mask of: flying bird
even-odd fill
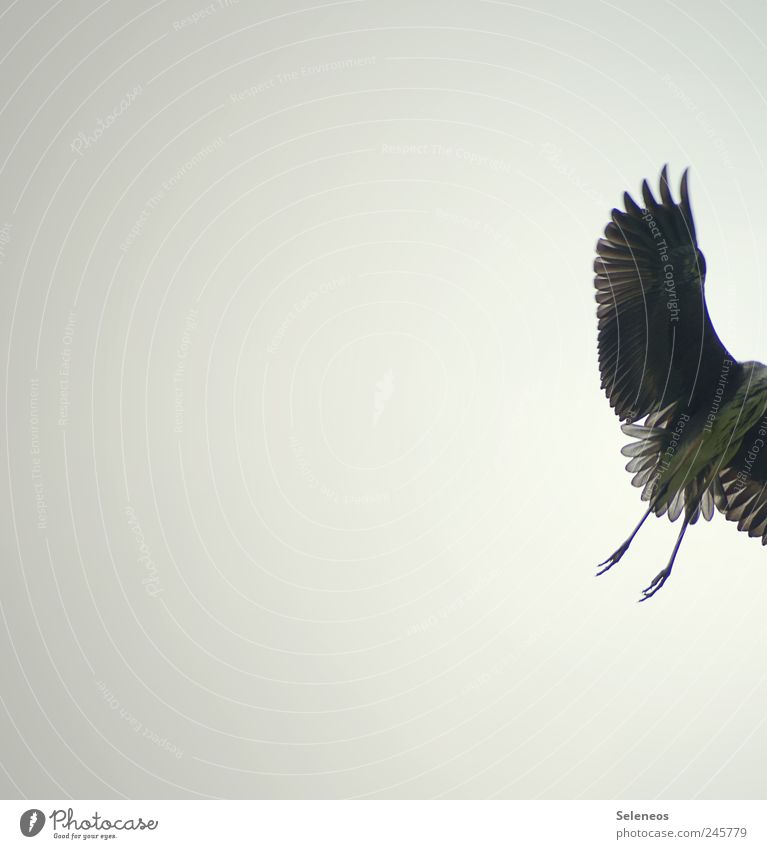
[[[698,245],[688,190],[688,169],[682,174],[679,203],[673,199],[665,165],[660,175],[659,200],[655,198],[646,180],[642,184],[641,204],[624,192],[624,210],[615,209],[597,245],[594,265],[598,326],[598,356],[602,387],[631,442],[621,450],[630,460],[626,466],[648,507],[626,541],[598,567],[600,576],[620,561],[649,514],[666,515],[673,522],[682,517],[681,528],[667,564],[643,591],[640,602],[651,598],[668,580],[686,530],[702,516],[710,521],[716,509],[743,531],[767,544],[767,366],[757,361],[737,361],[722,344],[711,322],[705,300],[706,261]]]

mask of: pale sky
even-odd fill
[[[767,12],[761,3],[649,3],[351,2],[305,9],[300,3],[152,4],[91,5],[9,5],[1,29],[0,231],[6,412],[0,605],[4,711],[0,711],[0,794],[10,797],[241,797],[764,798],[767,682],[767,551],[718,515],[689,529],[667,586],[645,605],[636,600],[667,560],[680,525],[651,518],[620,565],[596,580],[595,567],[625,538],[644,510],[619,450],[627,440],[599,387],[592,260],[611,207],[668,163],[674,190],[686,165],[699,241],[708,263],[708,305],[719,336],[737,358],[767,359],[766,310],[760,256],[767,219],[765,63]]]

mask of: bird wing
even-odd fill
[[[767,452],[755,464],[748,474],[743,469],[731,468],[724,471],[722,476],[727,503],[724,513],[727,520],[737,522],[739,531],[747,532],[750,537],[761,537],[763,546],[767,544]]]
[[[726,498],[726,504],[723,511],[727,520],[738,523],[738,530],[745,532],[751,537],[761,537],[763,545],[767,545],[767,377],[766,382],[750,384],[750,396],[747,400],[752,402],[753,410],[744,410],[744,416],[754,423],[740,441],[737,452],[722,470],[720,476]],[[762,364],[753,364],[761,367],[764,374],[767,370]]]
[[[665,165],[660,176],[660,203],[655,199],[645,179],[642,186],[644,207],[637,204],[628,193],[624,194],[625,212],[615,208],[598,246],[594,265],[598,323],[599,365],[603,388],[619,419],[631,422],[651,415],[652,424],[667,424],[679,410],[693,403],[695,397],[708,392],[720,377],[723,361],[734,362],[715,332],[708,315],[704,297],[705,260],[698,247],[688,193],[687,169],[682,176],[679,204],[672,199]]]

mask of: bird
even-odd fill
[[[639,203],[624,191],[622,209],[615,208],[595,248],[594,279],[598,332],[598,357],[601,385],[630,442],[622,448],[634,486],[639,487],[646,511],[632,532],[611,556],[597,565],[597,576],[606,573],[620,561],[649,515],[683,521],[667,564],[641,593],[640,602],[649,600],[664,586],[670,576],[686,530],[701,517],[710,522],[716,510],[743,532],[767,545],[767,366],[757,361],[738,361],[727,349],[715,331],[705,302],[706,260],[699,247],[689,196],[689,167],[682,174],[678,202],[672,197],[667,165],[662,166],[657,199],[644,179]]]

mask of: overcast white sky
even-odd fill
[[[0,226],[6,402],[1,589],[0,793],[7,796],[433,797],[764,798],[767,551],[719,517],[689,531],[668,585],[648,604],[637,605],[640,592],[666,563],[679,528],[650,520],[621,564],[597,581],[594,568],[624,539],[643,511],[618,449],[626,440],[599,387],[591,263],[610,208],[668,161],[674,186],[687,165],[700,244],[707,257],[709,312],[724,342],[738,358],[767,359],[761,250],[767,228],[767,104],[763,89],[767,12],[761,3],[646,3],[350,2],[303,9],[275,3],[148,3],[8,5],[0,30]]]

